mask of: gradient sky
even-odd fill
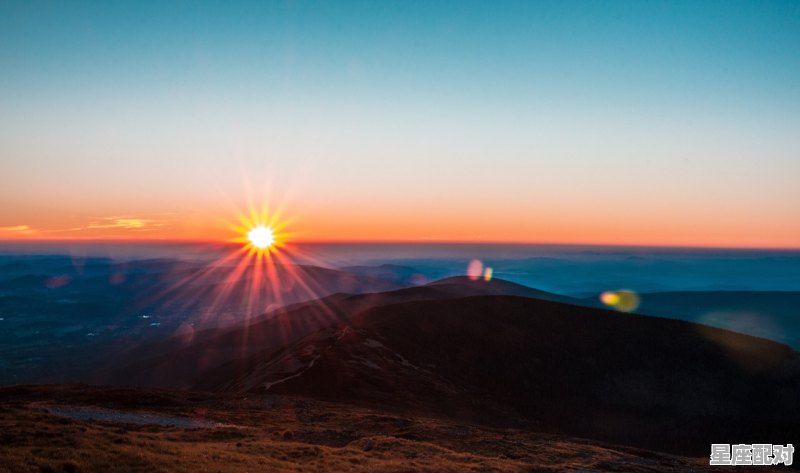
[[[738,1],[700,2],[462,1],[271,2],[0,2],[0,238],[135,238],[213,239],[230,237],[225,224],[252,199],[259,203],[267,196],[290,217],[297,238],[308,240],[448,240],[720,246],[800,247],[800,2]]]

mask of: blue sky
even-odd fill
[[[212,204],[218,190],[235,201],[243,199],[242,179],[269,180],[275,193],[297,195],[297,212],[307,214],[310,233],[322,237],[336,230],[323,216],[336,213],[356,228],[391,209],[398,217],[377,226],[369,238],[504,239],[534,241],[571,239],[583,242],[661,242],[658,236],[673,230],[676,244],[704,243],[800,246],[800,133],[800,2],[578,2],[371,2],[4,2],[0,7],[0,194],[0,227],[61,228],[87,219],[119,214],[149,217],[161,211],[189,215]],[[70,221],[53,223],[51,208]],[[474,213],[481,214],[480,224],[467,224]],[[604,212],[619,221],[603,221]],[[450,227],[436,223],[451,218]]]

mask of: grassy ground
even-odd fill
[[[706,459],[690,459],[642,450],[603,445],[569,437],[481,426],[434,418],[412,416],[302,399],[276,396],[243,398],[184,392],[76,386],[4,387],[0,391],[0,472],[193,472],[246,472],[343,471],[362,472],[471,471],[480,472],[503,471],[710,471]],[[50,415],[46,408],[53,406],[90,406],[127,411],[175,415],[220,422],[229,426],[197,429],[73,420]]]

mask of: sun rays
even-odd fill
[[[319,299],[329,294],[330,270],[317,267],[326,265],[312,254],[294,243],[295,235],[291,230],[292,218],[287,218],[284,207],[268,205],[268,199],[262,199],[260,204],[251,199],[245,210],[231,208],[228,219],[220,220],[220,228],[226,228],[230,237],[219,242],[211,262],[193,265],[189,271],[184,265],[171,273],[166,290],[153,295],[148,304],[174,319],[177,341],[189,344],[199,331],[207,328],[231,326],[245,327],[241,332],[245,338],[259,337],[255,330],[263,330],[255,321],[264,320],[265,314],[281,314],[275,310],[295,303]],[[291,323],[272,325],[273,333],[286,342],[293,337]],[[319,303],[314,313],[317,319],[331,320],[336,315],[323,303]],[[203,365],[215,363],[205,356],[196,363]],[[241,340],[240,347],[244,351],[248,345],[247,340]]]

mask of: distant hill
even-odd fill
[[[421,286],[390,291],[362,294],[335,294],[318,300],[286,306],[257,319],[254,323],[239,327],[200,331],[188,338],[180,335],[159,342],[141,345],[117,358],[109,360],[109,368],[98,375],[98,381],[105,382],[151,386],[187,387],[198,374],[232,360],[240,360],[264,350],[275,350],[289,345],[314,332],[337,324],[360,312],[374,307],[411,301],[447,299],[478,295],[513,295],[550,299],[571,300],[567,298],[497,279],[491,281],[471,280],[466,277],[454,277]]]
[[[288,394],[475,419],[485,422],[526,426],[617,443],[696,455],[706,455],[710,443],[725,439],[773,438],[776,432],[800,432],[800,358],[787,345],[688,322],[600,310],[545,300],[510,296],[481,296],[444,299],[427,298],[372,307],[277,350],[270,348],[212,369],[198,377],[195,388],[250,393]],[[410,300],[414,291],[430,291],[437,284],[401,291]]]
[[[419,285],[429,282],[427,277],[415,268],[411,267],[393,264],[383,264],[378,266],[350,266],[339,268],[341,270],[353,274],[361,276],[371,276],[379,278],[408,286]]]
[[[776,291],[678,291],[640,294],[641,303],[636,312],[691,321],[728,329],[747,334],[771,339],[788,344],[795,349],[800,349],[800,292]],[[587,304],[593,302],[596,298],[586,299]]]
[[[356,275],[340,270],[304,265],[273,265],[267,270],[251,266],[200,263],[165,259],[119,262],[101,258],[79,259],[62,256],[0,257],[0,384],[31,382],[71,382],[96,380],[98,367],[120,352],[142,344],[147,345],[179,334],[182,341],[208,329],[243,325],[278,307],[316,299],[335,293],[356,293],[394,290],[406,286],[374,275]]]

